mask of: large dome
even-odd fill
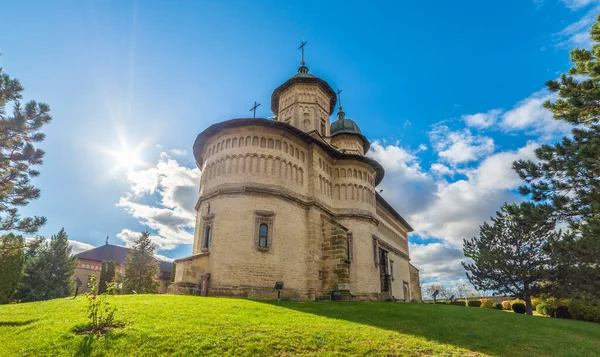
[[[340,119],[331,124],[331,128],[330,131],[332,136],[339,134],[345,133],[350,134],[362,134],[360,129],[356,123],[352,119]]]

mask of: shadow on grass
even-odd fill
[[[570,331],[561,329],[560,323],[554,324],[550,321],[531,316],[506,314],[501,311],[468,307],[409,303],[377,302],[313,302],[305,303],[291,302],[261,301],[267,304],[310,314],[367,325],[404,334],[423,337],[429,340],[464,348],[475,352],[498,355],[513,355],[521,350],[524,355],[562,355],[573,348],[578,348],[566,340],[559,346],[550,341],[539,341],[537,335],[565,333],[571,337],[592,338],[594,330],[583,331],[576,328]],[[506,334],[516,326],[530,332],[524,334]],[[600,339],[588,343],[590,345],[583,348],[590,348],[600,341]],[[581,355],[592,355],[585,349]],[[557,353],[556,348],[563,351]]]
[[[17,321],[0,321],[0,327],[13,327],[22,326],[30,324],[39,320],[40,319],[29,319],[31,320]]]
[[[89,334],[85,336],[81,341],[74,355],[76,357],[86,357],[91,355],[94,349],[94,348],[98,343],[101,339],[103,343],[109,344],[114,341],[124,336],[121,334],[115,334],[110,332],[103,335],[95,334]]]

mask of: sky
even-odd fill
[[[323,78],[335,89],[342,88],[345,114],[357,122],[372,144],[369,156],[378,160],[386,170],[382,194],[416,230],[409,237],[412,263],[419,268],[425,284],[440,283],[451,286],[464,283],[462,240],[477,235],[479,226],[503,204],[522,201],[516,190],[521,183],[511,168],[513,160],[534,158],[534,149],[569,134],[570,127],[555,120],[541,105],[554,97],[543,84],[570,68],[568,51],[575,47],[590,47],[589,29],[600,9],[600,0],[363,2],[201,1],[23,1],[0,3],[0,67],[25,85],[24,99],[49,103],[54,120],[44,129],[47,139],[40,145],[47,153],[34,184],[41,189],[41,197],[20,211],[24,215],[43,215],[49,220],[38,234],[48,237],[65,227],[76,252],[103,244],[107,236],[112,244],[130,245],[145,228],[150,230],[159,255],[167,260],[191,254],[200,173],[191,154],[195,136],[211,124],[237,117],[248,117],[254,101],[261,103],[256,117],[269,117],[271,92],[296,72],[300,61],[299,43],[306,40],[306,61],[311,73]]]

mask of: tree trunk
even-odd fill
[[[524,299],[525,299],[526,307],[526,312],[528,315],[532,315],[532,308],[531,297],[529,296],[525,296]]]

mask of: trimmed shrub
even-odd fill
[[[526,313],[526,305],[524,301],[517,299],[512,301],[511,302],[511,308],[515,313],[524,314]]]
[[[537,311],[537,306],[541,301],[540,299],[536,298],[531,298],[532,309]]]
[[[557,309],[555,306],[548,304],[544,309],[544,314],[549,316],[550,317],[556,318],[557,316]]]
[[[463,300],[456,300],[452,302],[451,305],[464,306],[465,306],[465,301]]]
[[[572,317],[577,320],[581,320],[586,321],[600,323],[600,307],[598,302],[594,302],[590,303],[584,301],[578,300],[572,300],[568,306],[568,311]]]
[[[560,318],[567,319],[571,319],[573,318],[570,312],[569,311],[569,307],[564,305],[561,305],[557,307],[557,317]]]
[[[482,298],[480,307],[483,308],[494,308],[495,306],[495,302],[493,300],[487,299],[483,299]]]
[[[468,302],[468,306],[471,307],[480,307],[482,303],[480,302],[482,301],[476,300],[469,300]]]
[[[496,303],[494,307],[495,309],[499,310],[503,310],[503,306],[502,303]]]
[[[511,310],[511,301],[509,300],[505,300],[504,302],[503,300],[501,304],[504,310]]]
[[[544,302],[539,302],[536,307],[536,312],[539,314],[543,315],[547,315],[546,309],[548,305]]]

